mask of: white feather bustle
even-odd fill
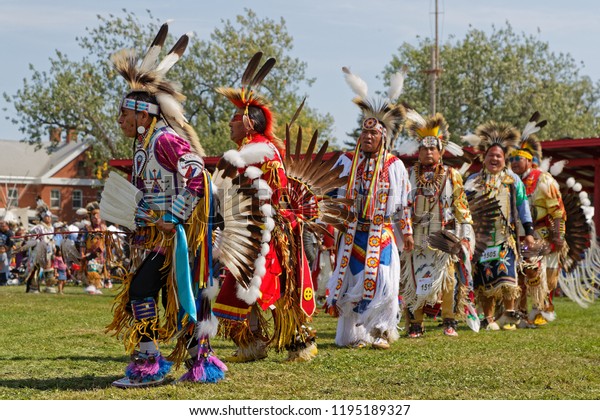
[[[201,338],[199,337],[207,336],[211,338],[216,336],[218,329],[218,319],[212,315],[210,318],[197,322],[196,327],[196,338]]]
[[[124,226],[132,230],[135,229],[135,217],[137,208],[141,193],[135,186],[121,176],[114,172],[110,172],[105,184],[100,202],[100,211],[102,219],[110,221]]]
[[[261,255],[256,259],[255,263],[255,267],[254,276],[257,276],[261,278],[266,274],[266,260],[265,256]]]
[[[554,163],[550,168],[550,173],[554,176],[561,174],[565,166],[568,162],[568,160],[561,160],[559,161]]]
[[[462,140],[475,147],[479,145],[481,143],[482,139],[478,136],[474,134],[467,134],[469,135],[461,136],[461,140]]]
[[[567,187],[572,188],[575,184],[576,182],[574,178],[573,177],[569,177],[566,182]]]
[[[578,192],[582,190],[582,185],[578,182],[574,184],[572,188],[575,192]]]
[[[594,207],[590,206],[586,207],[584,207],[583,210],[586,217],[586,220],[589,222],[593,219],[595,210]]]
[[[238,282],[237,286],[236,295],[239,299],[250,305],[256,302],[256,301],[260,296],[260,288],[252,286],[248,289],[244,289]],[[254,283],[254,277],[251,283]]]
[[[235,166],[235,167],[240,168],[246,166],[245,162],[243,158],[240,153],[236,150],[227,150],[223,155],[223,159]]]
[[[581,200],[581,202],[582,206],[586,206],[586,207],[591,205],[591,201],[587,198],[585,198]]]
[[[543,172],[549,172],[552,158],[550,157],[548,158],[543,158],[539,166],[539,169]]]
[[[260,209],[261,213],[265,216],[274,216],[274,210],[272,206],[269,204],[267,203],[262,205],[261,204]]]
[[[264,221],[265,223],[265,230],[269,232],[269,233],[274,229],[275,225],[275,223],[273,219],[269,217],[265,217]],[[268,242],[267,240],[266,242]]]
[[[213,301],[211,300],[215,299],[219,292],[218,278],[213,278],[211,283],[213,283],[202,290],[202,296],[207,299]]]
[[[262,244],[261,245],[261,255],[266,256],[270,250],[270,247],[268,243],[264,243]]]
[[[448,142],[445,148],[448,152],[454,156],[463,156],[464,154],[462,147],[457,144],[452,142]]]
[[[256,179],[252,184],[253,187],[257,189],[256,197],[260,199],[261,200],[267,200],[271,198],[273,192],[271,188],[269,186],[267,182],[261,179]]]
[[[266,160],[270,160],[274,158],[275,150],[267,143],[251,143],[244,146],[239,152],[240,156],[244,161],[246,166],[261,163]]]
[[[579,197],[581,200],[589,198],[588,195],[589,194],[585,191],[581,191],[579,194]]]
[[[419,143],[415,141],[411,140],[404,140],[406,141],[402,141],[396,149],[399,155],[404,156],[411,156],[417,153],[419,147]]]
[[[263,173],[261,169],[255,166],[248,166],[245,172],[246,176],[251,179],[255,179],[260,177],[264,174]]]
[[[262,233],[262,237],[261,239],[263,243],[269,243],[271,239],[271,234],[269,230],[262,230],[261,233]]]

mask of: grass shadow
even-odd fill
[[[57,390],[58,391],[89,391],[95,389],[100,389],[109,388],[114,380],[118,379],[123,375],[117,376],[112,375],[106,376],[83,375],[85,376],[62,378],[54,378],[38,379],[32,378],[4,380],[0,379],[0,388],[17,389],[33,389],[41,391]]]

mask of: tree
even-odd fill
[[[30,143],[40,145],[51,128],[76,129],[84,141],[91,143],[98,163],[110,158],[130,157],[131,145],[122,135],[115,121],[118,113],[118,101],[127,89],[124,82],[113,69],[108,59],[115,52],[123,48],[133,48],[141,53],[146,50],[161,23],[147,11],[150,24],[143,24],[135,14],[123,9],[124,16],[98,16],[99,25],[92,29],[86,28],[87,34],[76,39],[84,54],[80,61],[71,60],[64,54],[56,50],[56,57],[50,59],[49,71],[39,71],[31,67],[32,75],[14,95],[4,94],[6,101],[14,106],[17,116],[12,120]],[[283,18],[278,22],[268,19],[261,19],[251,10],[245,8],[245,15],[237,17],[236,22],[222,21],[222,28],[216,28],[207,41],[192,38],[183,59],[170,71],[168,77],[181,83],[187,99],[184,105],[188,119],[196,129],[207,154],[216,155],[234,146],[229,140],[228,122],[233,112],[232,105],[213,90],[219,86],[236,86],[248,60],[258,50],[277,59],[277,65],[264,83],[265,96],[273,99],[274,112],[281,123],[276,133],[283,139],[285,125],[302,100],[300,93],[302,86],[310,87],[314,81],[305,75],[306,63],[288,55],[293,47],[292,37],[288,35]],[[332,118],[329,114],[321,115],[306,105],[298,122],[307,130],[320,129],[322,141],[331,139]],[[175,40],[171,35],[166,45],[171,46]]]
[[[458,137],[472,131],[480,124],[491,119],[510,122],[519,128],[523,127],[535,110],[539,111],[548,124],[539,134],[541,139],[580,138],[596,136],[599,125],[600,107],[600,84],[580,75],[580,65],[569,54],[553,53],[547,44],[534,35],[516,34],[508,22],[505,27],[498,29],[494,27],[490,35],[472,27],[463,40],[456,41],[452,38],[440,47],[440,60],[443,71],[438,82],[437,110],[443,113],[449,124],[453,141],[460,141]],[[431,67],[430,60],[433,41],[426,38],[418,40],[418,46],[403,43],[384,72],[384,79],[389,80],[390,75],[405,64],[410,68],[401,99],[407,102],[423,115],[429,114],[429,75],[425,72]]]
[[[234,144],[224,144],[223,139],[229,136],[228,122],[234,110],[228,100],[214,93],[214,89],[219,86],[239,86],[241,75],[250,57],[258,50],[263,51],[266,57],[276,57],[277,64],[263,83],[264,96],[273,100],[273,108],[277,112],[278,128],[276,132],[281,139],[285,137],[285,123],[289,121],[303,99],[298,93],[303,83],[309,86],[313,85],[314,79],[308,79],[305,74],[306,63],[285,54],[293,49],[293,38],[286,32],[284,18],[278,22],[268,19],[259,19],[253,11],[246,9],[246,14],[237,16],[235,25],[229,20],[223,22],[223,27],[212,32],[210,41],[199,41],[190,47],[189,54],[194,60],[187,60],[180,68],[183,73],[177,76],[184,81],[184,92],[188,93],[188,105],[189,115],[196,118],[196,126],[203,145],[215,154],[222,152]],[[325,140],[332,141],[331,130],[333,119],[329,114],[322,116],[306,104],[298,120],[304,131],[312,133],[315,129],[319,130],[321,143]]]

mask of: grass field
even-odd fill
[[[556,300],[558,320],[539,329],[474,333],[461,322],[458,339],[445,337],[435,321],[428,320],[426,337],[416,340],[400,338],[389,351],[337,348],[334,343],[336,320],[321,313],[315,316],[314,325],[318,331],[319,356],[310,363],[285,363],[285,354],[272,353],[263,361],[244,364],[229,364],[226,380],[216,384],[170,384],[156,388],[120,390],[111,387],[110,383],[121,376],[128,360],[120,343],[103,332],[110,320],[114,289],[97,296],[86,296],[81,288],[67,286],[65,295],[26,294],[23,286],[0,287],[0,400],[48,400],[177,399],[308,400],[312,399],[369,400],[431,399],[436,400],[503,399],[600,399],[600,304],[583,309],[564,297]],[[229,355],[234,348],[231,343],[216,338],[212,344],[219,356]],[[184,372],[180,369],[170,375],[174,380]]]

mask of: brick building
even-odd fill
[[[89,145],[71,140],[69,135],[66,142],[46,142],[41,149],[35,150],[35,146],[20,141],[0,140],[0,217],[5,217],[7,210],[13,215],[19,215],[22,224],[25,213],[30,220],[36,215],[36,201],[39,196],[46,202],[58,220],[69,222],[73,220],[77,209],[100,197],[101,183],[93,174],[94,169],[86,155]],[[54,152],[48,154],[46,148],[53,145]]]

